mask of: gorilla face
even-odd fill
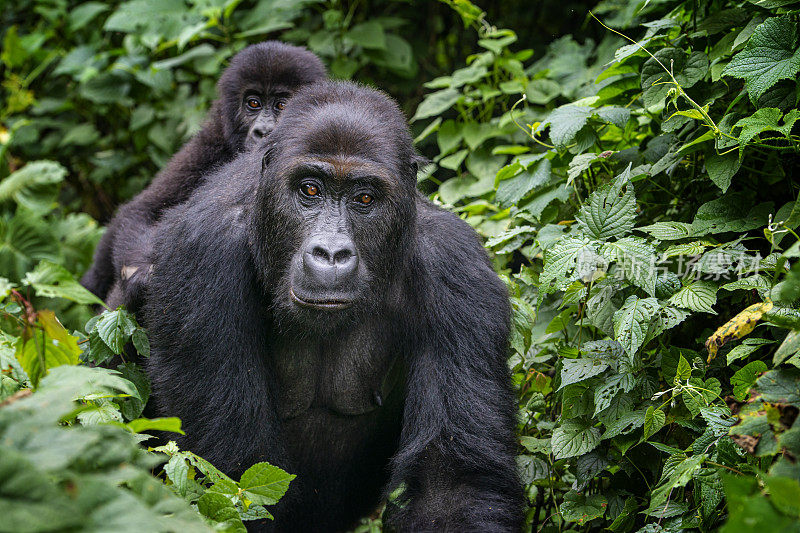
[[[407,256],[409,237],[414,231],[416,191],[416,158],[406,133],[386,125],[402,123],[403,117],[392,101],[379,93],[369,93],[374,100],[356,113],[341,94],[332,102],[321,102],[318,94],[307,103],[302,93],[291,100],[276,129],[271,135],[253,223],[256,232],[254,253],[276,317],[302,326],[326,329],[377,312],[387,304],[391,282]],[[334,86],[335,90],[347,90],[347,86]]]
[[[291,95],[289,91],[282,88],[255,87],[246,89],[239,112],[239,120],[242,125],[242,130],[246,130],[246,136],[243,145],[248,150],[258,146],[263,142],[265,137],[274,129],[278,114],[285,108],[287,101]]]

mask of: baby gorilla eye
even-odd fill
[[[248,96],[245,100],[245,104],[249,110],[261,110],[262,106],[261,100],[255,96]]]
[[[374,200],[372,196],[368,194],[365,193],[358,196],[356,199],[357,202],[363,205],[370,205],[373,201]]]
[[[275,101],[274,105],[274,109],[278,111],[281,111],[285,109],[287,102],[285,101],[287,100],[279,99]]]
[[[319,194],[319,190],[317,186],[312,183],[305,183],[301,185],[301,189],[304,194],[309,197],[314,197]]]

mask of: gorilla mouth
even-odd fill
[[[342,310],[348,308],[353,305],[353,300],[341,298],[332,298],[316,299],[302,298],[296,294],[293,288],[290,288],[290,295],[292,300],[301,306],[314,309],[329,310]]]

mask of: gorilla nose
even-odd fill
[[[351,240],[345,236],[337,234],[330,236],[319,236],[311,239],[307,245],[303,258],[304,268],[307,274],[321,287],[335,289],[344,287],[356,272],[358,265],[358,256]]]

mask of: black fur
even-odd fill
[[[394,102],[377,91],[342,82],[322,82],[303,89],[293,97],[272,136],[264,171],[259,153],[246,153],[212,174],[188,202],[169,211],[156,229],[152,275],[141,315],[151,335],[152,354],[147,366],[159,415],[181,417],[186,434],[178,442],[236,477],[257,461],[269,461],[297,475],[284,499],[272,510],[275,522],[247,523],[251,531],[343,531],[376,508],[380,499],[404,482],[403,502],[387,520],[387,526],[403,531],[516,531],[521,525],[522,493],[515,466],[515,410],[506,363],[510,310],[507,295],[474,231],[464,221],[430,203],[416,191],[416,157],[405,120]],[[307,280],[309,261],[319,260],[306,247],[319,234],[353,243],[359,266],[336,294],[351,306],[334,310],[298,304],[292,297]],[[364,185],[349,179],[365,171],[379,177],[369,190],[374,203],[356,205],[352,195]],[[301,294],[309,301],[329,301],[334,298],[319,283]],[[296,172],[299,164],[310,162],[328,170]],[[307,180],[319,180],[319,194],[308,195]]]
[[[170,161],[146,189],[122,207],[110,223],[95,252],[93,264],[82,280],[83,285],[99,297],[107,300],[112,308],[121,303],[135,305],[141,295],[142,285],[149,272],[149,265],[145,261],[151,241],[151,229],[166,209],[185,201],[202,182],[209,169],[229,161],[244,148],[252,146],[273,127],[278,104],[282,105],[297,88],[324,78],[326,70],[316,55],[302,48],[273,41],[248,46],[235,56],[217,84],[218,99],[213,103],[203,127]],[[249,95],[257,95],[264,105],[262,112],[251,112],[243,103]],[[123,287],[130,293],[125,296]]]

